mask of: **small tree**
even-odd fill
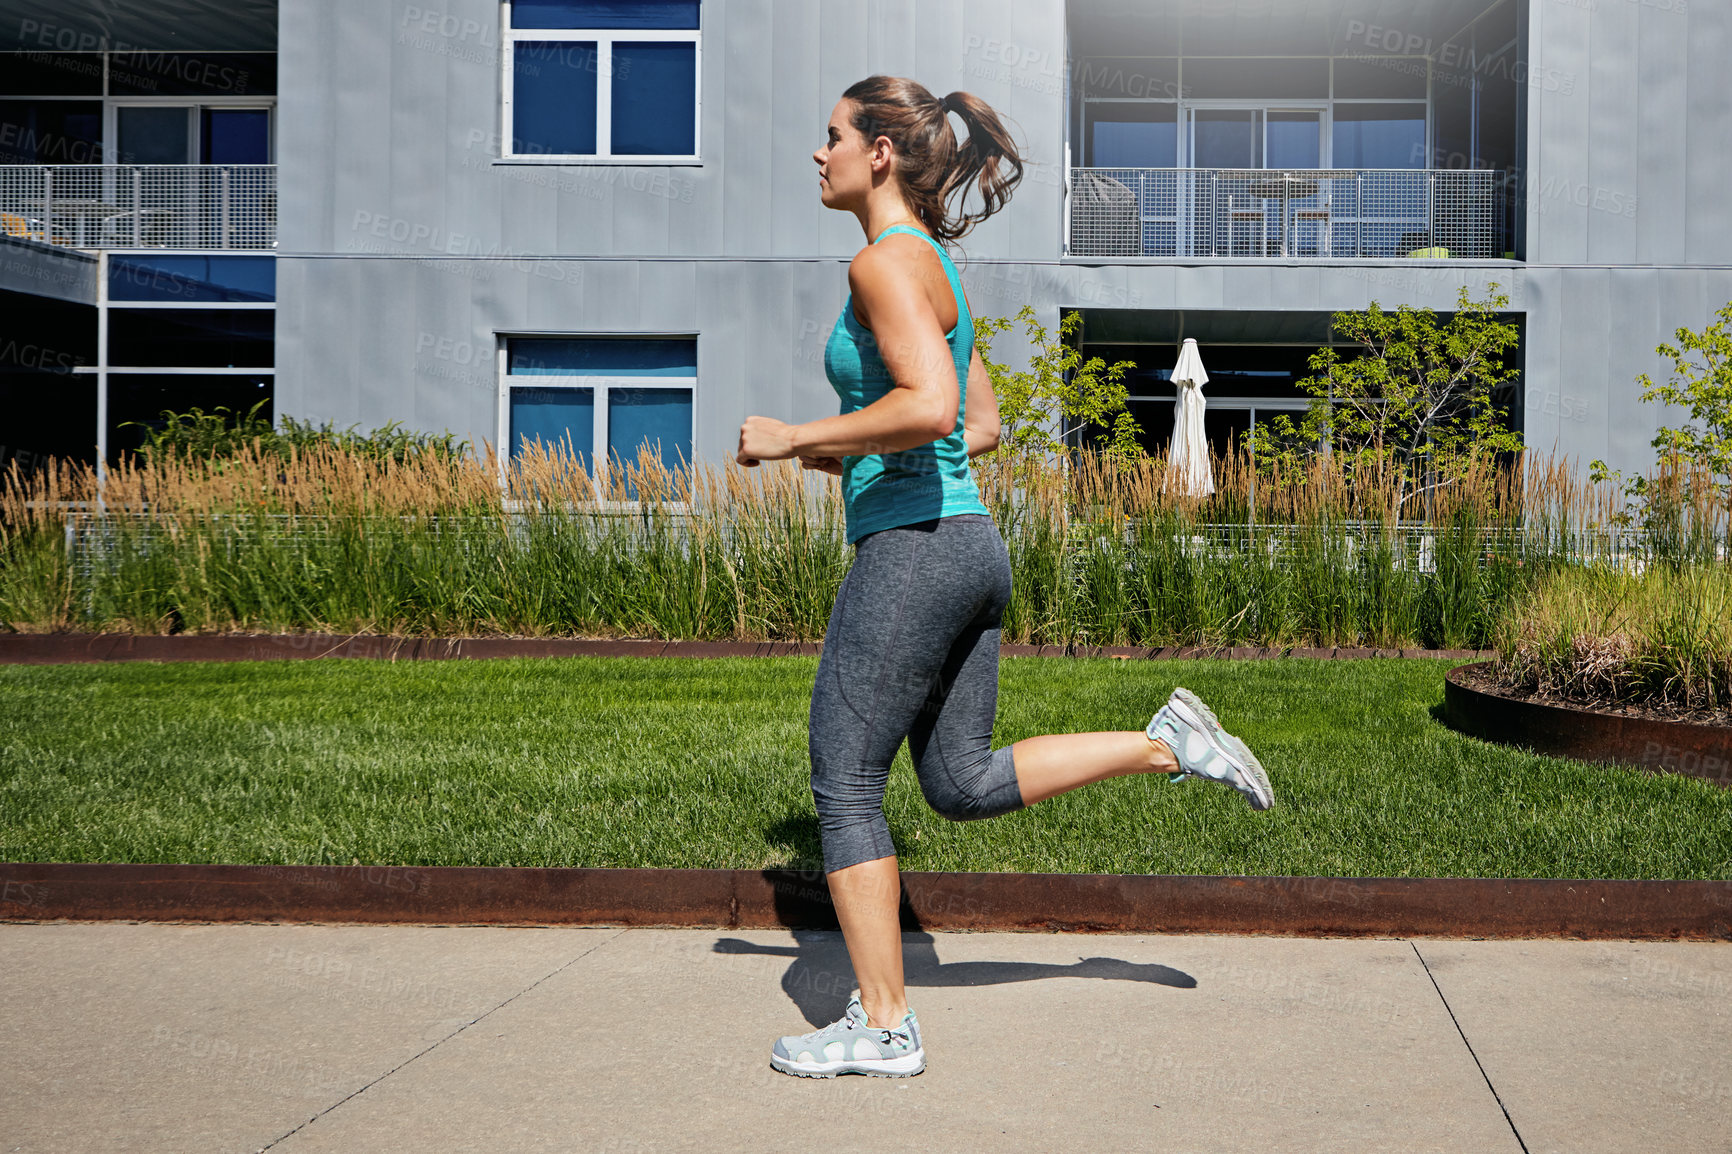
[[[1610,482],[1620,485],[1629,503],[1613,520],[1621,524],[1641,524],[1664,552],[1666,543],[1684,538],[1684,505],[1732,499],[1732,302],[1718,310],[1717,319],[1698,333],[1682,326],[1675,331],[1676,345],[1660,344],[1655,352],[1672,361],[1674,373],[1666,383],[1657,384],[1645,373],[1635,378],[1642,387],[1641,400],[1687,407],[1692,421],[1679,428],[1660,426],[1650,444],[1659,452],[1659,475],[1628,477],[1599,460],[1591,461],[1590,476],[1595,483]]]
[[[1655,351],[1673,362],[1674,374],[1667,383],[1657,384],[1645,373],[1636,378],[1643,387],[1641,400],[1688,407],[1692,421],[1680,428],[1661,427],[1651,443],[1663,456],[1705,467],[1717,478],[1732,478],[1732,302],[1717,312],[1718,319],[1698,334],[1682,326],[1674,332],[1678,345],[1660,344]],[[1699,355],[1702,363],[1690,359]]]
[[[1302,474],[1304,459],[1320,448],[1345,459],[1342,463],[1350,474],[1383,477],[1396,483],[1399,508],[1412,498],[1454,483],[1474,461],[1490,454],[1519,451],[1522,440],[1495,403],[1495,391],[1518,374],[1503,361],[1503,354],[1519,342],[1519,329],[1496,315],[1510,303],[1493,282],[1488,300],[1474,301],[1463,287],[1456,311],[1442,323],[1432,310],[1403,305],[1391,314],[1372,302],[1366,310],[1334,313],[1334,330],[1359,345],[1355,356],[1344,360],[1334,347],[1320,348],[1307,362],[1313,375],[1297,383],[1313,400],[1298,423],[1282,413],[1261,422],[1252,440],[1260,471],[1278,482]]]
[[[1085,359],[1073,342],[1083,318],[1075,311],[1062,316],[1056,338],[1041,324],[1033,307],[1025,305],[1014,318],[979,318],[975,320],[976,344],[998,400],[1001,427],[999,448],[983,456],[1020,460],[1043,454],[1068,453],[1068,435],[1092,425],[1108,430],[1102,452],[1116,462],[1128,462],[1145,456],[1138,439],[1140,428],[1129,412],[1125,376],[1136,364],[1126,360],[1109,366],[1100,356]],[[991,358],[991,339],[1013,329],[1019,321],[1033,350],[1027,370],[1015,371]]]

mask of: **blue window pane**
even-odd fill
[[[697,29],[699,25],[699,0],[512,0],[511,27],[521,29]]]
[[[1089,164],[1095,167],[1173,167],[1177,159],[1177,104],[1100,102],[1087,105],[1085,111],[1088,121]]]
[[[613,121],[612,150],[615,155],[692,155],[695,151],[696,121],[696,44],[688,42],[637,43],[615,42],[613,47],[612,76]]]
[[[261,109],[217,109],[207,108],[202,111],[201,151],[203,164],[270,164],[269,113]]]
[[[513,63],[513,152],[520,154],[592,154],[596,153],[598,56],[595,42],[557,41],[525,41],[515,44]]]
[[[510,441],[512,458],[520,457],[525,443],[539,442],[549,450],[562,446],[564,452],[577,458],[585,470],[591,470],[594,429],[594,390],[590,388],[530,388],[511,389]]]
[[[514,338],[508,341],[508,373],[514,375],[688,377],[696,377],[696,341],[691,339],[584,338]]]
[[[266,256],[116,255],[109,258],[109,298],[118,301],[254,302],[267,302],[275,300],[275,258]]]
[[[614,388],[609,390],[608,451],[611,458],[635,465],[641,445],[647,444],[664,467],[670,470],[690,465],[692,458],[692,390],[673,388]]]
[[[1267,168],[1319,168],[1321,164],[1321,114],[1305,112],[1268,112],[1267,117]]]
[[[1175,123],[1159,123],[1098,121],[1093,125],[1094,133],[1092,139],[1094,166],[1107,168],[1128,167],[1171,167],[1174,163],[1177,136]]]
[[[1342,168],[1420,169],[1425,167],[1425,106],[1418,104],[1359,105],[1339,103],[1334,106],[1334,166]]]

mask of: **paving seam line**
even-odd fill
[[[433,1050],[541,985],[628,932],[630,928],[622,928],[618,932],[595,944],[529,985],[423,1049],[326,1108],[319,1111],[289,1131],[259,1149],[258,1154],[264,1153],[389,1077]]]
[[[1440,999],[1451,1020],[1504,1117],[1523,1154],[1529,1154],[1528,1148],[1493,1083],[1473,1047],[1430,968],[1419,949],[1417,942],[1407,939],[1409,944]]]

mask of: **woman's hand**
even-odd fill
[[[840,458],[832,456],[812,456],[800,455],[799,460],[803,469],[821,471],[839,477],[843,475],[843,464]]]
[[[750,415],[741,426],[736,462],[744,466],[756,466],[760,461],[787,459],[796,456],[793,438],[794,426],[773,418]]]

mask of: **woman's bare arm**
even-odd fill
[[[906,255],[882,246],[871,246],[857,256],[850,267],[850,283],[859,320],[869,327],[894,385],[883,397],[859,410],[793,427],[794,450],[802,456],[838,456],[901,451],[930,443],[954,430],[958,400],[952,352],[928,297]]]
[[[845,456],[900,452],[931,443],[955,430],[960,401],[952,352],[925,288],[917,251],[904,247],[894,238],[861,251],[850,265],[850,279],[857,319],[869,329],[893,384],[879,400],[853,412],[796,425],[761,416],[748,417],[742,427],[737,460],[743,464],[796,457],[817,461]]]

